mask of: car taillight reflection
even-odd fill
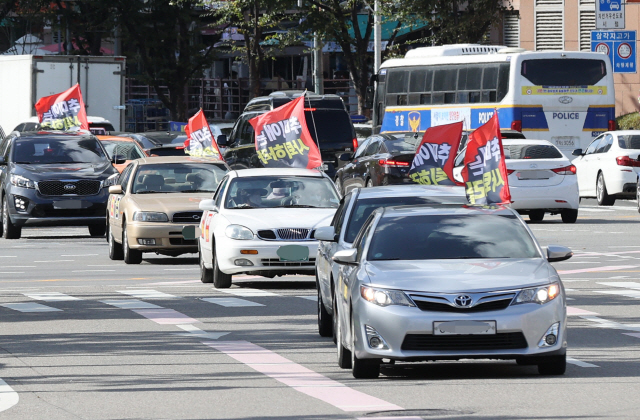
[[[385,167],[407,167],[411,164],[408,162],[397,161],[386,159],[380,159],[379,162],[380,166]]]

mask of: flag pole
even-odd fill
[[[308,99],[309,103],[309,108],[312,119],[312,123],[314,130],[315,134],[316,144],[321,155],[320,149],[319,140],[317,129],[313,112],[313,109],[311,105],[310,98],[307,97],[307,89],[305,89],[303,93],[305,100]],[[321,165],[321,169],[324,173],[324,165]]]

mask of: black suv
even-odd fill
[[[6,239],[20,239],[22,226],[88,226],[91,236],[105,235],[105,218],[108,195],[108,178],[117,174],[101,144],[93,135],[84,133],[42,132],[13,133],[0,142],[0,200],[2,211],[1,235]]]
[[[338,159],[341,154],[354,151],[357,147],[357,137],[350,116],[341,98],[336,95],[319,95],[306,93],[305,108],[306,123],[311,135],[319,146],[326,174],[333,179],[339,166],[344,166],[345,162]],[[258,168],[263,166],[256,153],[254,129],[248,121],[252,118],[281,106],[303,95],[304,91],[279,91],[271,93],[269,96],[253,98],[246,106],[242,114],[237,120],[229,137],[221,135],[216,139],[219,146],[226,147],[223,153],[224,159],[232,169]]]

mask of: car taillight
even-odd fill
[[[517,131],[521,132],[522,130],[522,121],[520,120],[513,120],[511,124],[511,129]]]
[[[357,150],[358,146],[358,142],[357,138],[353,138],[352,142],[353,148],[354,153]]]
[[[617,125],[615,120],[609,120],[608,123],[608,131],[615,131],[616,129],[616,125]]]
[[[404,162],[391,160],[385,159],[380,159],[379,162],[380,166],[385,167],[406,167],[410,165],[410,163],[408,162]]]
[[[632,157],[626,156],[621,156],[616,158],[616,161],[617,165],[621,166],[640,167],[640,161],[630,158]]]
[[[507,169],[507,174],[510,175],[516,171],[512,169]]]
[[[551,170],[557,174],[562,175],[575,175],[577,170],[575,166],[573,165],[563,167],[554,169]]]

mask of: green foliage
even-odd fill
[[[620,116],[616,118],[618,129],[623,130],[640,130],[640,113],[635,112]]]

